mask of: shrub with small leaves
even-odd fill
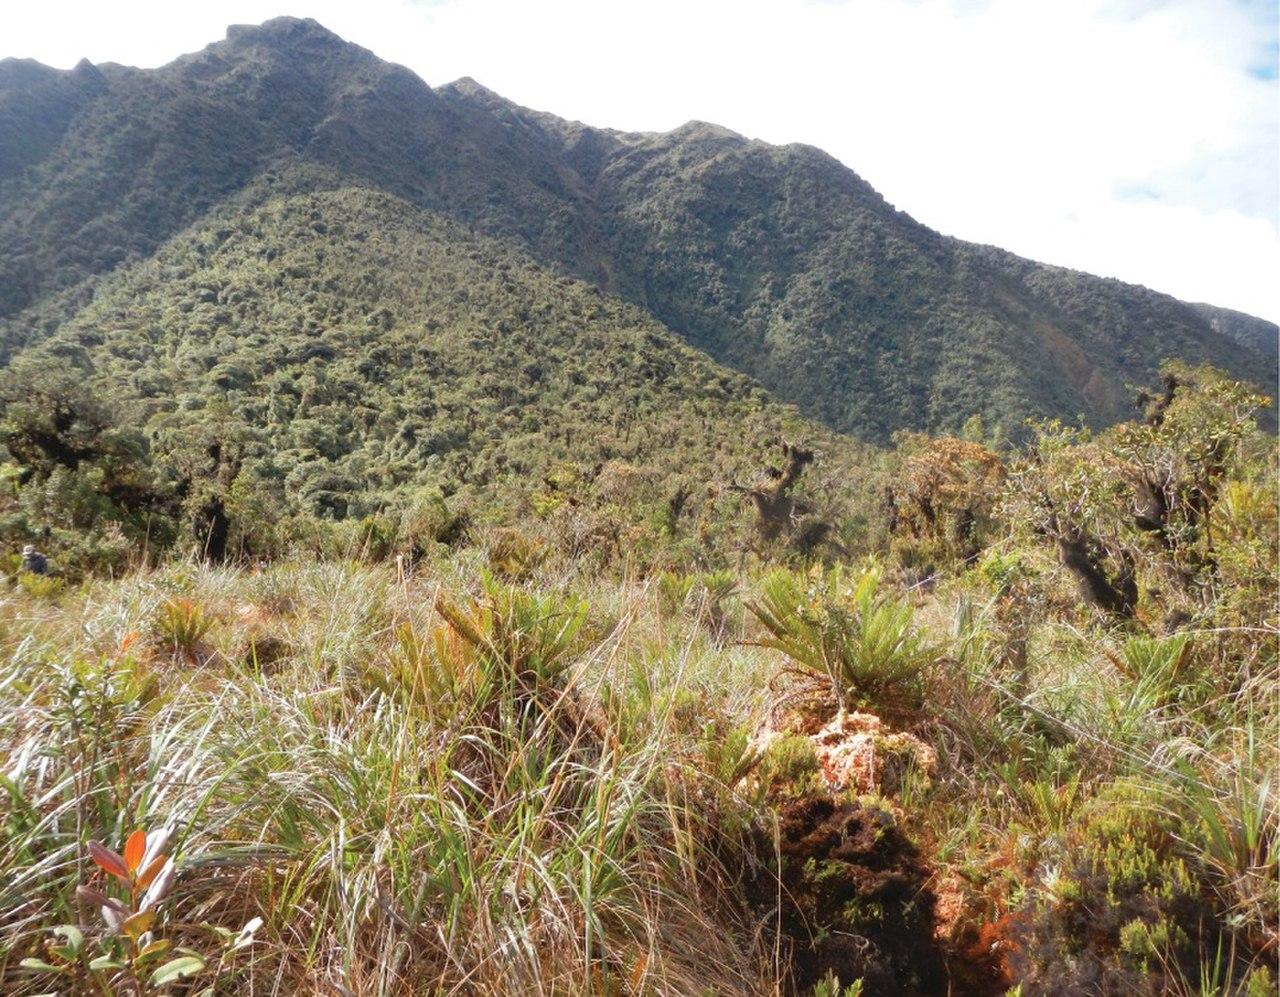
[[[45,599],[52,599],[61,593],[65,586],[64,579],[48,575],[41,575],[29,572],[22,572],[17,575],[18,585],[28,594],[36,598]]]

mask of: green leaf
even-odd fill
[[[77,955],[82,950],[84,942],[83,933],[74,925],[60,925],[52,929],[53,934],[64,939],[67,943],[65,947]]]
[[[97,971],[112,969],[123,969],[126,964],[109,956],[101,956],[91,961],[89,965],[90,970]]]
[[[168,984],[182,977],[193,975],[204,969],[205,963],[203,959],[197,956],[183,956],[172,960],[157,969],[150,979],[151,985],[158,986]]]
[[[41,972],[64,973],[68,971],[65,967],[58,967],[51,964],[35,958],[27,958],[20,961],[20,967]]]

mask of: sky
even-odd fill
[[[1037,259],[1280,320],[1280,51],[1275,0],[362,0],[220,0],[213,4],[164,0],[3,0],[0,4],[0,52],[68,68],[81,58],[153,67],[222,37],[229,23],[255,23],[280,14],[310,17],[386,59],[406,65],[434,87],[466,75],[524,105],[595,125],[640,131],[663,131],[698,118],[772,143],[812,143],[842,160],[898,207],[937,230]]]

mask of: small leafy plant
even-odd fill
[[[88,938],[82,929],[73,925],[56,926],[45,946],[47,958],[28,958],[21,961],[22,968],[45,974],[55,974],[74,983],[93,983],[99,992],[145,994],[159,991],[177,981],[206,971],[207,957],[192,949],[174,945],[169,939],[158,937],[155,928],[160,906],[175,880],[176,868],[173,859],[163,852],[171,832],[166,828],[151,832],[136,830],[127,838],[121,854],[95,840],[88,843],[89,858],[107,878],[99,885],[81,884],[74,893],[80,902],[99,911],[102,931]],[[262,919],[254,917],[238,934],[222,929],[214,929],[225,944],[216,968],[220,971],[229,955],[251,944]]]
[[[137,829],[127,839],[121,855],[97,841],[89,841],[88,852],[94,864],[111,878],[100,886],[83,884],[76,888],[76,898],[99,911],[105,931],[96,939],[96,957],[80,928],[68,924],[53,929],[53,939],[46,945],[49,960],[30,958],[22,961],[24,968],[79,979],[89,979],[142,994],[146,985],[158,987],[203,970],[205,962],[199,954],[186,949],[173,949],[169,940],[156,938],[153,931],[159,905],[175,880],[175,862],[163,852],[169,836],[168,828],[149,833]],[[177,956],[160,963],[172,950]]]

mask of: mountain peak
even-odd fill
[[[671,131],[669,135],[682,139],[707,139],[741,141],[745,141],[744,136],[727,127],[698,119],[691,119]]]
[[[454,94],[461,97],[489,104],[498,104],[506,107],[517,108],[516,104],[480,83],[470,76],[464,76],[440,88],[442,92]]]
[[[461,94],[468,95],[498,96],[495,92],[486,87],[470,76],[464,76],[448,84],[444,88],[454,90]]]
[[[300,18],[289,16],[280,16],[255,25],[251,24],[230,25],[227,30],[226,41],[239,45],[263,45],[275,48],[289,49],[319,44],[331,47],[346,47],[350,44],[312,18]]]
[[[82,58],[73,68],[70,72],[72,78],[84,83],[88,83],[96,85],[103,82],[102,72],[88,58]]]

